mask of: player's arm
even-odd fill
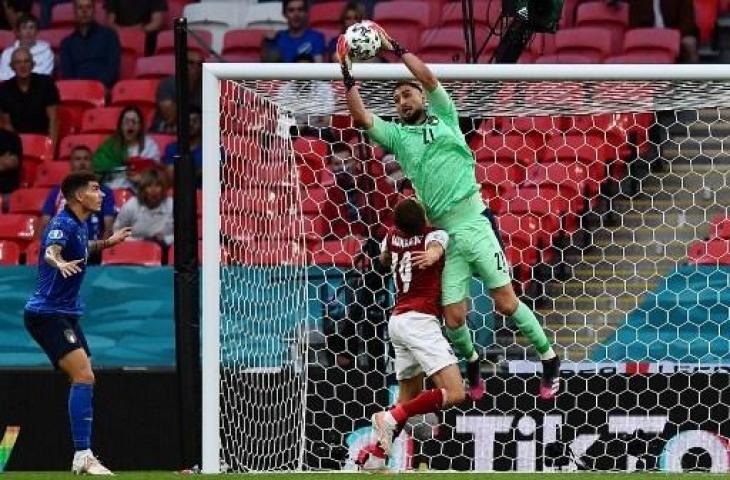
[[[126,240],[131,234],[132,229],[129,227],[125,227],[114,232],[109,238],[101,240],[94,240],[89,242],[88,247],[90,253],[94,253],[105,249],[110,248]]]
[[[448,242],[448,234],[442,230],[435,230],[427,235],[425,240],[426,250],[422,252],[415,252],[411,254],[411,263],[415,268],[424,269],[430,267],[441,259],[445,253]]]
[[[389,268],[391,264],[392,260],[392,256],[387,247],[389,235],[386,235],[381,243],[380,254],[378,258],[380,265],[385,268]]]
[[[63,246],[59,244],[53,244],[46,247],[44,254],[44,258],[47,264],[59,270],[62,276],[66,278],[78,273],[81,272],[81,268],[78,264],[82,262],[85,259],[80,259],[69,261],[64,260],[61,255],[61,253]]]

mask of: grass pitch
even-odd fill
[[[521,473],[467,473],[463,472],[445,473],[440,472],[370,473],[315,473],[293,474],[262,474],[188,475],[171,472],[151,472],[117,472],[116,477],[125,480],[167,480],[189,478],[200,478],[206,480],[222,479],[229,480],[234,478],[249,479],[255,477],[260,477],[269,480],[352,480],[359,478],[370,480],[392,480],[394,476],[399,475],[405,476],[410,479],[421,478],[428,480],[546,480],[546,474],[552,480],[599,480],[599,476],[606,475],[608,480],[635,480],[639,479],[660,480],[696,480],[728,478],[726,474],[689,473],[682,474],[646,473],[637,472],[633,473],[535,473],[531,474]],[[53,472],[8,472],[0,474],[0,480],[78,480],[79,477],[69,473]]]

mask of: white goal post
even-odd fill
[[[298,112],[295,104],[276,104],[277,98],[269,90],[270,82],[296,81],[297,85],[317,81],[339,86],[341,78],[339,66],[334,64],[241,64],[207,63],[203,65],[203,168],[202,235],[202,317],[201,321],[202,347],[202,473],[216,473],[228,469],[236,471],[330,469],[330,463],[306,460],[307,455],[318,456],[308,447],[313,441],[307,438],[307,424],[320,413],[343,415],[343,411],[327,413],[325,405],[320,412],[308,411],[307,398],[308,376],[310,365],[315,355],[309,351],[310,335],[314,329],[310,308],[316,288],[307,283],[309,259],[305,254],[307,240],[295,238],[289,245],[294,251],[288,252],[263,250],[259,254],[269,259],[260,261],[276,271],[263,270],[227,271],[231,265],[246,264],[258,264],[258,248],[276,237],[280,229],[291,229],[292,235],[304,235],[303,217],[300,213],[293,223],[281,223],[277,218],[282,212],[274,211],[263,228],[261,222],[250,232],[245,214],[241,212],[240,224],[226,225],[230,218],[221,206],[224,191],[234,180],[226,159],[236,154],[231,154],[225,136],[230,124],[234,130],[241,125],[250,130],[272,128],[272,133],[265,143],[257,143],[254,148],[265,149],[266,160],[260,160],[261,152],[253,154],[259,164],[243,168],[236,176],[244,185],[246,168],[253,168],[259,171],[273,168],[286,172],[296,185],[298,173],[291,142],[293,138],[287,133],[275,132],[282,129],[282,117],[288,117],[293,123]],[[506,117],[564,116],[609,113],[649,112],[654,116],[649,126],[659,128],[669,136],[677,124],[688,130],[700,128],[696,124],[702,120],[686,120],[678,114],[673,122],[664,122],[657,112],[686,111],[698,112],[708,108],[718,111],[718,121],[725,121],[722,110],[730,107],[730,89],[723,85],[730,80],[730,65],[474,65],[441,64],[430,66],[438,78],[449,87],[462,89],[454,97],[458,107],[469,105],[466,116],[471,118]],[[688,209],[661,211],[661,204],[669,209],[678,205],[680,192],[669,191],[661,179],[654,191],[662,200],[644,202],[636,196],[637,203],[630,206],[633,210],[619,213],[619,227],[628,230],[635,228],[629,220],[638,218],[638,225],[652,231],[652,238],[659,238],[671,229],[692,227],[691,238],[702,239],[701,228],[706,228],[707,218],[700,224],[687,223]],[[676,436],[665,442],[661,455],[656,455],[656,468],[668,470],[681,468],[681,461],[672,458],[672,451],[679,456],[683,451],[681,445],[694,442],[712,457],[712,471],[726,471],[730,455],[719,465],[716,460],[722,453],[716,442],[700,433],[707,430],[691,430],[692,437],[677,422],[649,415],[642,420],[634,418],[639,409],[627,406],[621,413],[627,415],[624,423],[614,415],[601,420],[611,432],[620,432],[626,422],[635,421],[650,429],[663,428],[664,422],[677,423]],[[604,282],[598,293],[586,289],[573,291],[565,288],[564,295],[552,298],[553,305],[572,302],[573,309],[568,308],[564,321],[565,329],[581,312],[578,304],[594,296],[593,310],[601,310],[598,297],[606,297],[605,312],[623,313],[624,322],[630,312],[635,311],[646,294],[651,294],[656,284],[647,282],[644,290],[633,294],[633,302],[624,302],[624,293],[628,293],[628,286],[618,293],[614,293],[608,280],[596,273],[581,281],[584,286],[592,282]],[[684,154],[689,163],[675,174],[680,181],[697,179],[703,186],[696,191],[687,190],[691,199],[711,188],[709,195],[715,195],[703,208],[703,215],[715,214],[728,205],[723,205],[729,176],[725,178],[725,185],[717,183],[719,176],[709,168],[695,170],[692,161],[701,155],[710,157],[709,165],[715,165],[714,157],[726,161],[728,157],[712,156],[700,148],[700,153],[695,156]],[[555,85],[564,83],[588,85],[585,89],[608,83],[619,86],[623,81],[636,86],[639,93],[648,89],[652,95],[647,99],[630,92],[608,93],[603,97],[596,96],[577,106],[568,99],[561,103],[560,90]],[[710,365],[722,372],[730,359],[685,358],[678,360],[669,353],[664,357],[648,355],[645,362],[640,359],[638,363],[649,365],[640,373],[692,372],[693,365]],[[373,82],[390,82],[413,77],[402,64],[355,64],[352,73],[357,82],[368,82],[372,89]],[[636,368],[633,361],[622,362],[582,353],[572,362],[568,361],[566,368],[578,372],[595,371],[595,376],[604,375],[606,369],[614,368],[617,374],[628,374],[630,369]],[[568,420],[556,418],[561,415],[559,405],[540,417],[541,425],[526,416],[517,421],[520,407],[510,414],[515,418],[516,431],[528,436],[540,428],[543,443],[556,436],[555,431],[547,434],[548,424],[559,430]],[[627,249],[614,258],[608,243],[595,258],[596,265],[607,262],[616,264],[612,278],[616,283],[622,280],[617,263],[641,263],[645,258],[639,258]],[[549,83],[552,89],[547,98],[554,103],[554,109],[549,105],[532,106],[521,87],[534,82]],[[662,268],[661,262],[667,260],[669,265],[679,266],[680,262],[669,255],[668,250],[677,247],[676,243],[685,241],[674,230],[672,239],[663,244],[659,239],[650,247],[657,249],[656,269]],[[246,422],[246,405],[260,407],[270,415],[259,427],[237,425]],[[335,97],[331,107],[313,107],[310,115],[326,115],[325,108],[331,109],[330,113],[345,114],[342,89],[333,88]],[[561,353],[567,356],[573,345],[579,345],[586,353],[600,343],[595,333],[594,342],[589,344],[580,333],[572,333],[573,343],[562,345]],[[500,108],[497,91],[506,84],[518,85],[513,97],[520,98],[508,107]],[[235,90],[241,118],[222,118],[231,114],[231,110],[222,111],[222,97]],[[466,462],[475,470],[493,470],[493,459],[477,454],[475,444],[473,457]],[[365,105],[378,108],[382,112],[392,109],[389,90],[379,94],[377,107],[364,93]],[[511,428],[509,424],[485,424],[478,435],[491,435],[493,440]],[[539,455],[534,451],[537,441],[516,441],[517,456]],[[281,209],[297,208],[304,200],[299,188],[295,186]],[[529,354],[510,364],[508,374],[525,374],[533,362],[525,362]],[[234,319],[243,322],[248,320],[247,314],[262,324],[253,338],[251,332],[244,327],[233,325]],[[459,460],[444,452],[448,450],[448,440],[438,446],[448,468],[458,468]],[[244,436],[259,441],[260,450],[252,451],[245,438],[237,438],[229,431],[229,427],[246,432]],[[477,431],[458,418],[451,427],[454,431],[471,432],[477,437]],[[631,456],[630,464],[614,468],[630,470],[645,461],[642,456]],[[254,128],[246,127],[251,117],[260,114],[269,116]],[[231,259],[231,253],[222,253],[230,241],[235,243],[239,260]],[[509,445],[495,453],[490,443],[488,455],[510,457]],[[267,435],[265,429],[271,429],[272,436],[279,436],[270,443],[263,442],[255,434]],[[572,283],[548,273],[548,278],[538,283]],[[535,468],[517,458],[512,464],[516,470]],[[266,342],[272,340],[271,346],[251,350],[248,342]],[[614,334],[620,324],[609,322],[607,313],[604,328]],[[638,158],[642,155],[633,141],[628,141],[626,145]],[[247,298],[244,288],[260,288],[255,298]],[[722,339],[725,326],[720,324],[717,331],[717,342]],[[728,425],[722,423],[713,434],[727,432]],[[240,234],[233,241],[228,232],[238,227]],[[270,401],[282,402],[283,411],[275,405],[258,405]],[[580,211],[578,222],[584,221],[590,211]],[[595,325],[584,319],[584,330],[592,330]],[[659,148],[656,140],[643,140],[653,148]],[[275,284],[274,298],[264,290]],[[719,155],[724,155],[723,136],[720,140]],[[513,340],[509,347],[522,348],[518,340]],[[262,311],[255,310],[255,302],[265,304]],[[328,438],[326,430],[319,444],[326,444]],[[533,388],[532,380],[525,380],[525,388]],[[575,439],[579,438],[580,426],[575,426]],[[271,327],[263,324],[268,320],[278,323]],[[479,95],[484,95],[483,107],[479,106]],[[230,455],[236,456],[236,465],[231,465]],[[646,242],[634,235],[635,244]],[[682,146],[680,142],[677,155],[682,156]],[[558,338],[560,332],[552,331],[553,338]],[[299,396],[291,396],[296,389],[300,389]],[[698,389],[690,383],[685,389]],[[240,145],[236,147],[244,150],[250,146]],[[623,177],[629,176],[628,170],[623,170]],[[350,237],[338,237],[342,243]],[[279,265],[276,259],[287,257]],[[586,452],[590,445],[585,444],[582,451]],[[230,449],[238,449],[237,454],[231,454]],[[363,404],[363,409],[371,408],[370,404]],[[602,469],[597,461],[593,468]],[[578,450],[577,441],[573,445],[573,450]],[[549,470],[542,462],[540,469]],[[329,382],[325,372],[325,379],[317,382]],[[231,351],[234,345],[238,347],[239,351]],[[281,339],[272,339],[276,335],[282,335]],[[235,374],[236,379],[224,378]],[[358,354],[368,356],[367,350]],[[594,192],[597,198],[605,195]],[[718,388],[720,395],[728,395]],[[282,249],[281,245],[269,248]],[[612,230],[609,235],[619,235]],[[723,306],[719,299],[716,306]],[[664,270],[657,274],[669,274]],[[580,469],[571,463],[571,468]],[[244,199],[232,201],[248,202]],[[259,385],[264,391],[257,391]],[[228,237],[223,241],[224,232]],[[558,258],[562,255],[559,247]],[[664,248],[660,256],[659,248]],[[251,360],[254,356],[261,360]]]

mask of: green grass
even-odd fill
[[[373,474],[367,473],[356,474],[350,473],[307,473],[305,474],[282,474],[208,475],[201,477],[205,480],[262,477],[269,480],[351,480],[355,477],[362,477],[368,480],[391,480],[396,473]],[[431,472],[427,473],[404,473],[410,480],[420,476],[426,480],[546,480],[545,474],[539,473],[526,474],[516,473],[496,473],[484,474],[460,472],[448,473]],[[634,480],[650,477],[657,480],[661,479],[674,480],[694,480],[708,478],[714,479],[727,478],[726,474],[705,474],[701,473],[683,474],[643,473],[612,473],[607,477],[611,480]],[[70,479],[78,480],[78,477],[69,473],[49,472],[7,472],[0,475],[1,480],[57,480]],[[185,478],[190,476],[172,472],[153,472],[118,472],[116,478],[127,480],[160,480]],[[548,480],[597,480],[607,473],[570,473],[558,474],[549,474]]]

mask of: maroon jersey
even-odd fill
[[[409,311],[413,311],[438,316],[442,314],[441,299],[441,276],[444,265],[444,256],[436,263],[425,269],[412,267],[411,260],[412,253],[425,251],[428,244],[435,241],[441,244],[445,250],[448,240],[448,235],[445,231],[428,228],[423,235],[411,237],[404,236],[398,229],[393,228],[388,233],[383,242],[383,249],[391,253],[391,266],[394,276],[397,294],[396,304],[392,314],[399,314]]]

